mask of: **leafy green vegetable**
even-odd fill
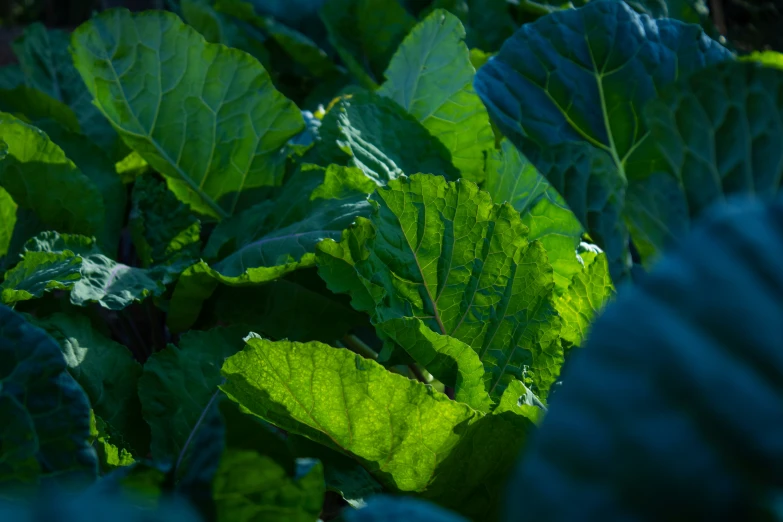
[[[625,186],[649,175],[647,170],[637,171],[633,166],[651,138],[649,126],[639,117],[645,104],[665,85],[688,73],[732,57],[727,50],[704,35],[698,27],[664,19],[654,20],[637,14],[623,2],[590,2],[580,9],[557,12],[526,25],[505,43],[499,54],[478,71],[475,87],[501,131],[524,153],[563,196],[572,209],[588,208],[599,213],[599,220],[574,210],[582,224],[609,256],[613,277],[617,282],[627,276],[631,265],[623,222],[635,206],[624,201]],[[584,160],[589,165],[574,184],[568,170]],[[649,197],[662,198],[670,194],[648,193]],[[640,234],[635,233],[633,238],[635,244]]]
[[[667,245],[680,241],[690,227],[690,220],[698,216],[714,203],[736,193],[754,194],[765,198],[779,192],[783,170],[783,151],[776,145],[783,137],[780,119],[783,114],[783,100],[777,95],[783,86],[783,70],[765,67],[753,62],[727,62],[693,74],[662,92],[658,98],[647,105],[644,113],[650,137],[635,160],[629,160],[629,168],[649,175],[628,187],[628,217],[635,244],[646,263],[652,262]],[[666,196],[665,206],[660,201],[662,195]]]
[[[145,454],[149,445],[149,435],[141,415],[141,406],[137,393],[137,384],[142,372],[141,365],[135,361],[127,348],[111,340],[93,328],[88,317],[72,313],[56,313],[43,319],[33,318],[31,322],[47,331],[60,345],[69,372],[85,391],[94,411],[104,424],[103,429],[110,437],[112,433],[121,434],[138,456]]]
[[[574,276],[581,271],[582,265],[577,256],[576,251],[584,231],[581,224],[568,207],[562,197],[510,141],[503,139],[500,149],[492,150],[487,159],[487,176],[485,188],[495,203],[509,202],[522,216],[522,221],[530,230],[528,236],[529,240],[540,240],[547,253],[548,259],[554,270],[554,279],[560,292],[567,287]]]
[[[410,32],[393,57],[385,74],[387,79],[378,92],[382,95],[391,98],[419,120],[427,130],[444,144],[451,154],[453,163],[460,171],[462,177],[477,182],[482,181],[484,176],[484,154],[494,145],[494,137],[486,110],[473,89],[472,83],[475,72],[470,62],[467,48],[462,41],[466,32],[457,18],[445,11],[436,10]]]
[[[369,214],[370,208],[366,195],[375,187],[358,169],[332,166],[326,169],[315,166],[302,166],[282,189],[274,203],[267,201],[225,221],[215,228],[204,251],[206,257],[222,259],[212,267],[202,260],[183,272],[174,293],[169,325],[179,331],[191,326],[200,311],[200,304],[210,296],[219,282],[231,286],[255,285],[270,282],[294,270],[315,265],[315,245],[324,238],[336,238],[358,216]]]
[[[303,128],[303,122],[297,108],[274,89],[267,73],[254,59],[243,53],[203,41],[200,36],[173,14],[154,12],[136,14],[121,9],[107,11],[78,28],[72,39],[74,61],[97,105],[131,148],[135,150],[154,168],[166,177],[170,189],[196,212],[223,219],[249,204],[241,200],[251,189],[279,183],[285,159],[277,150]],[[164,66],[164,61],[184,51],[188,56],[187,60]],[[122,56],[134,56],[133,60],[122,60]]]
[[[391,373],[378,364],[342,349],[337,349],[318,343],[273,342],[251,337],[243,351],[227,359],[223,367],[226,382],[220,387],[229,397],[253,413],[290,432],[301,434],[355,456],[384,486],[401,491],[420,491],[458,509],[475,514],[490,511],[498,488],[492,484],[501,477],[508,455],[514,455],[531,423],[524,417],[511,412],[485,415],[432,390],[432,388]],[[342,390],[339,394],[324,392],[333,389]],[[494,440],[505,440],[503,445],[494,444]]]
[[[145,418],[152,430],[152,454],[156,459],[173,462],[184,446],[187,439],[221,382],[220,371],[224,359],[240,350],[243,346],[242,339],[247,332],[239,328],[217,328],[207,331],[191,331],[182,336],[179,347],[171,345],[152,356],[144,366],[143,374],[139,379],[139,393]]]
[[[37,23],[28,26],[22,36],[14,42],[13,49],[19,61],[24,85],[30,89],[36,100],[40,99],[37,93],[41,93],[71,109],[73,114],[66,118],[76,118],[75,127],[66,124],[66,128],[82,132],[108,154],[110,158],[115,159],[123,152],[123,147],[117,134],[92,103],[91,96],[75,68],[69,54],[69,34],[60,30],[48,30],[42,25]],[[56,122],[62,120],[55,117]]]
[[[16,212],[17,206],[6,190],[0,187],[0,259],[7,254],[16,222]]]
[[[100,228],[104,209],[102,197],[97,188],[47,135],[40,130],[9,115],[0,113],[0,134],[7,147],[7,155],[0,163],[0,184],[20,207],[32,210],[46,226],[66,232],[74,233],[93,234]]]
[[[29,324],[18,314],[0,304],[0,373],[2,380],[0,391],[0,416],[3,420],[0,430],[1,450],[0,483],[3,489],[34,485],[47,480],[62,481],[88,481],[97,474],[97,457],[89,444],[90,430],[90,410],[85,394],[73,378],[68,375],[65,361],[59,347],[44,331]]]
[[[320,272],[334,292],[347,291],[363,302],[374,301],[373,319],[376,324],[399,317],[417,317],[438,334],[451,336],[471,346],[486,367],[485,385],[492,398],[498,398],[512,379],[522,379],[543,398],[557,377],[564,358],[559,339],[560,321],[552,300],[554,288],[552,271],[541,243],[526,241],[527,230],[516,211],[509,204],[493,205],[488,194],[479,190],[475,184],[464,180],[449,183],[439,176],[415,175],[391,182],[372,197],[378,209],[372,217],[372,231],[348,231],[342,241],[345,250],[350,249],[351,235],[366,234],[359,259],[353,258],[356,274],[347,276],[357,279],[350,288],[327,270]],[[330,242],[326,241],[319,248],[319,264],[327,265],[346,261],[334,259]]]
[[[199,257],[201,246],[200,236],[201,228],[200,223],[188,210],[164,185],[150,176],[144,176],[137,180],[133,188],[132,207],[129,218],[131,231],[138,256],[146,267],[162,264],[169,265],[180,263],[190,264]]]
[[[320,140],[316,148],[324,162],[358,167],[379,186],[404,174],[410,175],[421,172],[441,175],[451,180],[459,178],[459,171],[452,165],[450,151],[412,116],[392,100],[367,92],[360,92],[349,97],[342,98],[327,114],[320,129]]]
[[[92,238],[74,235],[62,235],[55,232],[44,232],[26,243],[23,258],[17,266],[6,274],[6,280],[3,284],[3,300],[7,303],[41,297],[44,290],[59,289],[70,289],[70,300],[74,305],[85,306],[89,303],[96,303],[109,310],[120,310],[151,295],[159,295],[163,288],[158,274],[116,262],[102,253]]]
[[[432,504],[412,498],[396,498],[382,495],[378,495],[371,500],[366,507],[352,512],[348,512],[346,517],[349,522],[378,522],[404,520],[414,522],[465,522],[463,518],[440,508]]]
[[[328,30],[330,41],[350,71],[364,87],[371,89],[376,87],[395,51],[415,23],[415,19],[395,0],[326,0],[321,11],[321,17]]]
[[[597,322],[586,349],[575,358],[567,378],[524,461],[507,502],[507,520],[572,520],[578,518],[701,519],[728,517],[761,521],[764,502],[779,489],[771,463],[780,461],[780,398],[783,372],[779,327],[771,327],[783,311],[783,282],[777,261],[783,249],[783,204],[779,201],[766,206],[758,202],[734,203],[713,216],[671,255],[663,259],[639,286],[623,293]]]

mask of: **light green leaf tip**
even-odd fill
[[[442,9],[436,9],[414,28],[404,40],[392,59],[385,73],[386,81],[377,92],[383,96],[391,98],[419,120],[430,133],[441,141],[450,152],[454,165],[459,169],[461,177],[480,183],[484,177],[485,152],[494,146],[494,136],[486,109],[472,86],[475,70],[470,60],[470,54],[464,42],[465,30],[457,17]]]

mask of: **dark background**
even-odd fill
[[[52,28],[73,29],[88,18],[94,11],[121,6],[134,10],[155,9],[163,9],[173,0],[0,0],[0,65],[15,61],[9,45],[20,33],[22,27],[37,20]],[[708,0],[713,21],[731,44],[741,51],[763,50],[768,49],[783,52],[783,0]]]

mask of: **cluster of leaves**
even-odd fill
[[[296,18],[291,2],[181,0],[172,12],[107,10],[68,34],[32,25],[14,45],[20,64],[0,69],[0,435],[0,496],[13,500],[53,485],[68,489],[67,514],[83,501],[127,519],[282,520],[406,518],[495,520],[501,517],[505,484],[519,455],[553,401],[588,401],[597,412],[602,388],[621,395],[634,374],[601,374],[597,389],[584,370],[559,392],[565,362],[625,344],[610,329],[627,318],[643,325],[644,306],[623,305],[583,349],[593,319],[614,295],[614,284],[631,286],[710,204],[736,194],[773,195],[783,179],[783,75],[776,54],[740,60],[698,26],[663,17],[679,5],[685,18],[690,3],[596,1],[578,8],[531,2],[434,2],[330,0]],[[520,475],[528,491],[539,469],[546,480],[526,516],[541,520],[547,502],[561,493],[553,442],[578,449],[568,426],[579,410],[546,421],[553,438],[536,438],[541,462]],[[753,208],[758,233],[717,234],[731,247],[748,240],[776,245],[774,213]],[[723,253],[731,266],[700,272],[698,291],[726,273],[747,271],[752,262]],[[591,463],[611,486],[634,484],[623,472]],[[638,382],[639,391],[611,404],[638,408],[649,382]],[[707,245],[673,264],[670,272],[717,247]],[[319,16],[327,30],[306,32],[308,16]],[[573,460],[578,467],[601,451],[593,446]],[[641,350],[644,330],[634,331],[628,342]],[[22,518],[24,508],[10,504],[2,509]],[[400,502],[382,492],[419,497]]]

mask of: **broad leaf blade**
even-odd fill
[[[16,222],[16,214],[17,206],[6,190],[0,187],[0,258],[6,255],[10,244]]]
[[[600,1],[575,9],[553,13],[521,28],[477,74],[476,89],[502,132],[533,161],[541,173],[549,178],[561,176],[560,171],[549,172],[558,163],[540,158],[532,151],[562,146],[560,154],[579,153],[574,144],[583,144],[590,149],[590,154],[604,157],[590,162],[608,163],[614,168],[588,172],[587,179],[598,176],[601,185],[623,186],[634,174],[629,165],[644,142],[649,139],[649,129],[639,116],[645,104],[656,95],[659,89],[683,75],[731,57],[729,51],[704,35],[698,27],[667,19],[656,20],[638,14],[623,2]],[[626,246],[616,253],[613,243],[624,243],[622,226],[611,223],[623,218],[611,207],[607,216],[601,216],[602,226],[588,220],[581,220],[588,233],[601,237],[599,244],[610,256],[614,279],[618,281],[625,277],[630,267]],[[583,206],[600,207],[600,195],[581,192],[570,195],[561,191],[572,209]]]
[[[78,122],[75,129],[70,125],[65,126],[72,130],[81,130],[86,136],[103,150],[111,159],[115,159],[122,153],[124,148],[117,134],[100,112],[92,103],[92,98],[74,66],[69,52],[70,36],[67,32],[60,30],[48,30],[39,22],[27,27],[23,35],[13,43],[13,48],[20,62],[25,85],[43,93],[71,108]],[[54,118],[62,123],[62,119]]]
[[[279,183],[285,159],[278,150],[304,126],[299,109],[275,90],[267,73],[254,59],[242,52],[206,42],[174,14],[161,12],[133,14],[126,10],[118,9],[105,12],[79,27],[73,34],[74,61],[97,105],[127,143],[164,176],[173,192],[197,212],[223,219],[241,208],[240,199],[244,191]]]
[[[367,301],[367,294],[376,298],[373,320],[376,324],[399,317],[418,317],[436,333],[453,337],[470,345],[486,368],[486,389],[494,399],[499,397],[507,384],[516,378],[521,379],[544,398],[557,376],[563,359],[559,339],[560,321],[552,301],[554,286],[551,267],[541,243],[526,241],[527,230],[516,211],[509,204],[493,205],[488,194],[479,190],[475,184],[462,180],[450,183],[437,176],[415,175],[392,182],[373,196],[378,208],[372,219],[374,231],[353,259],[360,279],[327,280],[333,289],[342,288],[350,292],[363,291],[360,302]],[[321,270],[321,276],[342,275],[339,271]],[[346,262],[334,262],[336,266],[346,270]],[[340,250],[351,253],[349,243]],[[335,250],[326,240],[323,248]]]
[[[554,279],[560,293],[570,284],[571,278],[581,271],[582,267],[577,256],[576,251],[584,231],[583,227],[560,195],[517,148],[510,141],[503,139],[500,148],[490,152],[487,159],[486,178],[485,188],[497,205],[508,201],[522,216],[522,221],[530,230],[528,237],[531,240],[540,240],[547,252],[547,256],[554,272]]]
[[[70,290],[81,278],[82,259],[69,250],[60,252],[28,252],[20,262],[13,268],[4,273],[4,281],[0,285],[0,301],[5,304],[12,305],[18,302],[42,297],[45,292],[56,290]]]
[[[44,225],[63,232],[92,234],[100,229],[104,214],[104,202],[98,189],[44,132],[9,115],[0,113],[0,133],[8,147],[5,159],[0,162],[0,183],[20,207],[32,210]]]
[[[494,137],[487,112],[472,86],[475,70],[470,62],[468,49],[464,42],[465,31],[458,18],[443,10],[435,10],[411,31],[393,57],[385,73],[386,81],[378,91],[380,95],[391,98],[420,121],[429,132],[440,140],[450,152],[454,166],[459,169],[462,177],[477,182],[483,181],[484,175],[485,152],[494,146]]]
[[[505,477],[506,459],[516,454],[531,423],[525,418],[512,412],[495,415],[484,415],[435,391],[430,387],[389,372],[379,365],[344,349],[335,349],[319,343],[272,342],[250,337],[245,349],[227,360],[222,369],[227,382],[220,387],[232,399],[259,416],[290,432],[301,434],[353,455],[385,486],[397,491],[424,491],[424,495],[473,516],[495,516],[492,512],[498,484]],[[343,390],[337,394],[325,392],[334,389]]]
[[[650,134],[647,147],[642,148],[634,161],[629,161],[629,170],[635,173],[629,184],[627,210],[634,242],[647,265],[651,264],[667,246],[681,241],[690,228],[690,222],[715,202],[722,201],[734,193],[768,197],[779,192],[783,175],[783,152],[778,145],[783,138],[783,100],[779,95],[783,82],[783,71],[750,62],[727,62],[700,71],[665,89],[658,98],[647,106],[644,113]]]

